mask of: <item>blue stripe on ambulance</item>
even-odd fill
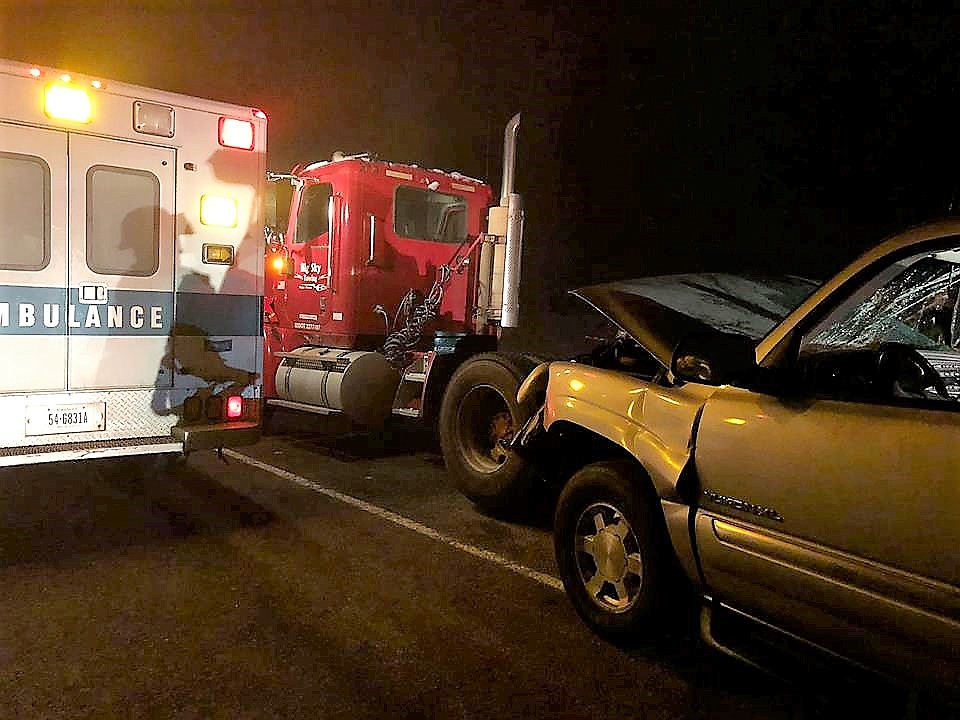
[[[70,288],[68,303],[64,304],[64,288],[0,285],[0,335],[58,335],[169,336],[174,326],[176,334],[218,336],[260,336],[261,296],[132,290],[109,290],[106,304],[91,304],[79,302],[79,289]]]

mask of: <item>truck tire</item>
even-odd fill
[[[585,466],[572,477],[562,491],[555,511],[554,546],[559,572],[567,594],[580,617],[597,633],[615,642],[628,642],[657,635],[670,624],[663,621],[680,607],[680,571],[668,537],[664,519],[652,487],[646,488],[633,481],[636,471],[629,461],[604,461]]]
[[[530,400],[522,407],[517,404],[516,396],[519,385],[536,363],[521,356],[484,353],[469,359],[453,374],[442,399],[439,421],[439,436],[446,467],[456,488],[483,511],[497,513],[517,510],[527,502],[534,477],[532,465],[507,447],[513,436],[537,409]]]

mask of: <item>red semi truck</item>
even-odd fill
[[[504,135],[503,187],[497,202],[489,185],[464,175],[378,160],[368,155],[342,156],[294,168],[288,174],[272,174],[272,180],[292,183],[293,191],[286,232],[268,232],[264,308],[264,393],[267,410],[278,407],[321,414],[343,414],[360,425],[379,426],[395,415],[440,423],[442,443],[461,464],[453,475],[482,480],[483,488],[460,487],[476,501],[503,496],[516,481],[509,444],[518,418],[516,388],[534,364],[531,359],[497,353],[500,328],[516,326],[523,222],[522,200],[513,190],[519,114],[508,122]]]

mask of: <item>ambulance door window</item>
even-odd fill
[[[35,156],[0,152],[0,185],[3,189],[0,198],[0,269],[11,270],[37,271],[46,267],[50,259],[50,168],[44,160]]]
[[[159,267],[160,251],[160,182],[156,176],[147,171],[100,165],[95,165],[87,171],[87,198],[86,257],[88,267],[97,274],[147,277],[153,275]]]

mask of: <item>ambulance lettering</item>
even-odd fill
[[[165,307],[159,306],[129,305],[95,305],[81,306],[70,304],[67,309],[66,316],[67,326],[72,329],[97,328],[164,330]],[[41,321],[44,328],[61,328],[61,305],[54,303],[44,303],[39,307],[32,303],[18,303],[0,302],[0,328],[38,328]]]

